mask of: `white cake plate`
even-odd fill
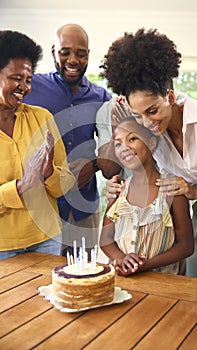
[[[65,312],[70,313],[75,312],[84,311],[96,308],[110,305],[114,304],[121,303],[132,298],[132,295],[130,294],[125,290],[123,290],[119,287],[115,287],[114,294],[114,298],[112,301],[112,302],[101,305],[97,305],[95,306],[77,309],[73,309],[64,307],[55,301],[54,300],[53,292],[52,288],[52,284],[50,284],[46,286],[41,286],[38,288],[39,294],[45,298],[47,301],[48,299],[53,306],[54,304],[54,307],[62,312]]]

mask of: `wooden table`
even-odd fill
[[[95,350],[116,349],[121,350],[128,349],[147,350],[172,350],[176,349],[187,350],[197,350],[197,278],[178,276],[149,272],[130,277],[124,277],[116,276],[116,285],[132,294],[132,298],[120,304],[116,304],[83,312],[71,313],[63,313],[54,308],[50,303],[39,295],[37,288],[42,285],[48,285],[51,281],[51,268],[66,263],[65,258],[41,253],[26,253],[0,262],[0,350],[14,349],[21,350],[26,349],[63,350],[89,349]]]

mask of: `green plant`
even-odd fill
[[[179,76],[175,79],[174,80],[174,88],[175,90],[185,92],[190,96],[196,99],[197,99],[197,72],[180,72]]]
[[[180,72],[179,76],[173,80],[175,90],[187,93],[190,96],[196,99],[197,99],[197,72]],[[111,89],[107,86],[107,81],[101,77],[97,74],[89,74],[88,77],[90,81],[99,86],[103,86],[105,88],[111,93],[112,93]]]

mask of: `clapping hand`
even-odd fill
[[[36,185],[39,181],[43,181],[47,179],[51,175],[53,171],[53,167],[52,163],[54,150],[53,151],[54,143],[54,139],[51,133],[47,130],[45,136],[45,140],[42,144],[33,154],[29,159],[27,163],[24,175],[22,179],[17,181],[17,189],[20,195]]]

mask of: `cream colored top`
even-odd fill
[[[128,190],[132,176],[126,180],[124,189],[120,196],[112,206],[107,213],[108,218],[115,222],[115,232],[114,239],[123,253],[135,253],[138,255],[145,255],[147,259],[149,259],[162,253],[173,246],[175,237],[174,230],[168,204],[160,192],[158,196],[151,204],[144,208],[139,207],[131,204],[127,201],[127,196]],[[179,264],[177,263],[171,265],[155,269],[155,271],[159,271],[169,273],[178,273],[178,268]]]

